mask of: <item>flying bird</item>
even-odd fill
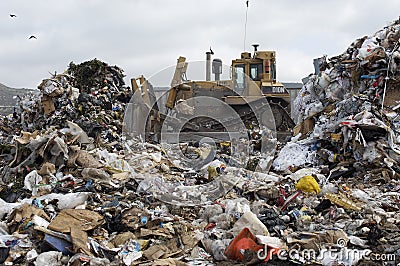
[[[14,14],[10,14],[11,19],[12,18],[15,17],[18,17]]]
[[[31,39],[37,39],[36,36],[32,35],[28,38]]]

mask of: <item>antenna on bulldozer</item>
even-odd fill
[[[244,35],[244,40],[243,44],[244,46],[243,51],[245,51],[246,44],[246,40],[247,26],[247,17],[249,4],[249,0],[247,0],[246,3],[246,11],[245,20]]]

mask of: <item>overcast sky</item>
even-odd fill
[[[50,77],[48,72],[63,72],[71,61],[78,63],[97,58],[111,65],[117,65],[125,71],[126,79],[143,74],[148,77],[169,66],[174,65],[179,55],[185,56],[188,61],[204,60],[206,52],[211,45],[216,57],[223,59],[224,63],[229,65],[231,60],[238,57],[243,50],[246,7],[245,0],[85,0],[0,0],[0,82],[11,87],[21,87],[36,88],[42,79]],[[276,50],[277,54],[278,80],[286,82],[298,82],[313,71],[312,59],[323,55],[334,56],[343,52],[356,39],[365,35],[371,35],[399,17],[400,0],[324,0],[281,0],[277,1],[261,0],[250,0],[248,12],[246,50],[252,51],[251,44],[256,43],[260,44],[259,50]],[[38,39],[27,39],[34,34]],[[16,18],[11,18],[9,14],[17,14]]]

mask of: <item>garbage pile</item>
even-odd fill
[[[305,139],[303,143],[312,142],[309,150],[298,143],[293,142],[286,146],[284,151],[299,152],[302,156],[298,157],[297,165],[308,163],[315,165],[324,164],[352,159],[358,162],[383,163],[388,167],[394,167],[391,171],[397,171],[399,147],[398,131],[399,121],[397,110],[400,106],[400,100],[398,96],[398,88],[400,73],[397,65],[400,61],[399,47],[400,21],[395,22],[371,36],[361,38],[352,43],[344,53],[327,61],[325,57],[319,59],[316,69],[319,73],[310,75],[295,101],[295,110],[300,121],[294,132],[301,139]],[[281,170],[286,166],[275,164],[276,168]],[[309,152],[310,148],[313,152]]]
[[[118,145],[121,135],[122,125],[125,106],[129,101],[132,96],[132,90],[128,87],[124,86],[123,73],[122,69],[116,66],[110,66],[96,59],[76,65],[72,61],[67,70],[61,74],[55,74],[51,77],[43,80],[38,87],[40,91],[39,97],[32,92],[19,100],[14,113],[7,123],[7,127],[17,130],[33,132],[35,130],[45,129],[53,126],[59,128],[66,126],[66,121],[70,121],[79,125],[89,136],[104,142],[112,144],[117,148],[121,149]]]
[[[20,113],[2,119],[0,164],[1,168],[0,205],[0,263],[8,265],[164,265],[282,264],[287,265],[309,264],[336,265],[397,265],[400,254],[400,190],[398,101],[396,84],[400,77],[397,67],[399,50],[400,22],[396,21],[374,35],[357,40],[341,55],[328,59],[318,60],[319,73],[310,75],[296,101],[300,121],[294,130],[292,141],[279,146],[274,158],[268,159],[269,171],[256,172],[252,167],[240,165],[231,153],[232,143],[219,143],[215,150],[206,144],[194,145],[183,143],[165,146],[122,139],[119,112],[123,112],[130,90],[123,86],[121,71],[95,60],[78,65],[71,64],[67,72],[45,80],[39,85],[41,97],[30,96],[20,103]],[[212,157],[209,163],[193,168],[178,157],[176,149],[194,160]],[[101,127],[97,134],[92,131],[97,125]]]

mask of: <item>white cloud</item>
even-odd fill
[[[245,8],[245,0],[200,1],[176,0],[165,1],[123,0],[112,1],[100,0],[72,0],[56,2],[48,0],[1,0],[0,5],[1,14],[0,21],[0,82],[12,87],[36,87],[42,79],[48,77],[48,72],[60,72],[66,69],[70,61],[77,63],[96,58],[123,68],[128,78],[142,74],[148,76],[175,63],[179,55],[187,57],[188,61],[204,60],[205,54],[211,44],[217,58],[221,58],[225,64],[230,64],[231,60],[239,56],[243,48]],[[400,4],[398,0],[383,0],[378,2],[370,0],[347,0],[325,1],[310,0],[300,1],[286,0],[274,1],[250,0],[247,30],[246,49],[251,50],[251,43],[260,43],[260,49],[277,51],[278,69],[278,78],[282,81],[299,81],[313,71],[312,59],[323,55],[334,56],[344,51],[351,42],[360,37],[372,34],[397,17]],[[37,35],[38,40],[27,40],[31,34]],[[16,13],[18,18],[10,18],[9,13]]]

